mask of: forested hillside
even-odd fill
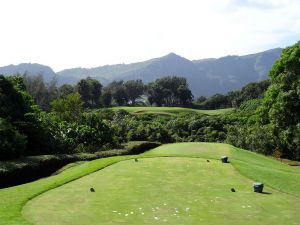
[[[202,96],[209,96],[218,93],[224,94],[230,91],[238,90],[248,83],[253,82],[257,82],[268,79],[268,73],[272,66],[275,60],[279,58],[282,49],[277,48],[263,52],[242,56],[228,56],[215,59],[189,60],[173,53],[167,55],[159,58],[152,59],[142,62],[127,64],[109,65],[93,68],[80,68],[66,69],[59,72],[55,78],[59,85],[68,84],[75,84],[80,80],[89,77],[96,79],[105,85],[115,80],[122,80],[126,81],[131,80],[141,80],[146,84],[160,78],[167,76],[178,76],[186,78],[193,95],[197,97]],[[0,74],[9,75],[18,73],[22,75],[25,73],[28,75],[42,75],[45,81],[49,82],[56,74],[49,67],[37,64],[21,64],[16,66],[12,65],[4,67],[0,67]]]

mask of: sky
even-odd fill
[[[259,52],[273,48],[289,46],[300,40],[300,0],[154,0],[13,0],[0,0],[0,66],[23,63],[38,63],[50,66],[56,72],[66,68],[83,67],[93,67],[111,64],[138,62],[162,56],[172,52],[189,59],[215,58],[230,55],[242,55]]]

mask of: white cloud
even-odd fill
[[[46,64],[57,70],[70,67],[80,66],[87,67],[107,64],[135,62],[174,52],[190,59],[197,59],[209,57],[217,57],[230,54],[245,54],[264,50],[275,47],[283,47],[300,38],[300,1],[296,0],[213,0],[209,1],[189,0],[89,0],[26,0],[0,1],[0,27],[1,31],[0,46],[0,65],[25,62],[36,62]]]

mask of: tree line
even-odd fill
[[[252,99],[259,99],[263,98],[265,92],[268,88],[270,84],[270,80],[265,80],[263,81],[250,83],[246,85],[240,90],[235,91],[231,91],[225,94],[216,94],[210,97],[201,96],[196,99],[195,102],[195,106],[200,109],[209,109],[232,108],[236,108],[240,107],[243,103]]]
[[[76,85],[65,84],[59,87],[56,86],[56,81],[55,79],[48,83],[44,83],[42,75],[32,77],[24,76],[23,78],[26,89],[33,98],[33,99],[43,110],[50,111],[51,109],[51,103],[55,100],[60,101],[61,99],[65,99],[70,95],[74,95],[73,98],[78,93],[83,102],[83,107],[92,109],[101,107],[122,106],[129,105],[133,106],[138,105],[175,106],[190,106],[193,99],[192,93],[185,78],[173,76],[170,76],[158,79],[146,85],[140,80],[118,81],[114,81],[105,86],[102,85],[98,80],[88,77],[85,79],[81,79]]]

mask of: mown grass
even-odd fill
[[[232,112],[233,108],[222,109],[212,110],[201,110],[188,108],[174,107],[128,107],[124,106],[126,107],[114,107],[111,109],[116,110],[121,110],[119,109],[125,110],[130,113],[137,114],[150,114],[169,115],[175,115],[179,113],[189,113],[191,112],[204,114],[209,115],[218,115],[227,113]]]
[[[300,198],[300,169],[292,167],[271,158],[245,150],[239,149],[227,144],[215,143],[178,143],[176,144],[172,144],[164,145],[149,151],[143,154],[150,156],[165,156],[169,155],[176,156],[183,156],[198,157],[212,159],[219,159],[223,155],[227,155],[232,165],[243,175],[255,181],[260,181],[273,188],[291,194]]]
[[[228,166],[232,165],[243,175],[253,180],[258,180],[264,182],[267,186],[267,190],[271,187],[294,196],[292,200],[284,200],[287,195],[283,198],[275,199],[273,203],[257,210],[269,211],[268,207],[275,206],[279,208],[275,210],[275,213],[269,213],[270,218],[274,214],[274,218],[276,219],[277,210],[280,210],[280,204],[286,205],[290,205],[291,209],[286,208],[282,208],[283,212],[289,212],[292,208],[299,207],[300,189],[300,170],[263,156],[246,151],[241,150],[225,144],[195,143],[182,143],[176,144],[165,145],[138,156],[141,157],[177,156],[184,157],[196,157],[212,159],[218,159],[222,155],[229,155],[231,163]],[[22,215],[21,211],[26,202],[47,191],[60,186],[69,182],[85,176],[120,161],[137,157],[135,156],[119,156],[96,160],[72,167],[55,176],[50,177],[26,184],[10,188],[0,189],[0,224],[31,224]],[[201,183],[201,174],[194,179],[186,182],[192,182],[196,180]],[[125,187],[118,187],[117,185],[113,187],[118,191]],[[278,196],[276,191],[272,190],[274,197]],[[161,187],[159,185],[156,190],[159,191]],[[235,215],[240,215],[238,210],[236,213]],[[176,194],[173,195],[174,199],[176,199]],[[105,201],[110,201],[108,197]],[[98,207],[93,204],[92,207]],[[145,178],[148,175],[144,174]],[[290,203],[295,200],[292,204]]]
[[[156,157],[154,158],[140,158],[138,162],[131,160],[123,161],[50,191],[39,196],[26,204],[23,210],[23,215],[35,224],[43,225],[56,224],[76,224],[80,225],[95,224],[107,225],[120,224],[192,224],[247,225],[254,224],[267,225],[296,224],[300,219],[298,211],[300,204],[299,199],[266,186],[265,191],[272,194],[258,194],[253,192],[252,187],[253,182],[237,172],[231,164],[223,164],[218,160],[210,159],[210,163],[202,158],[180,157]],[[237,192],[229,191],[233,186]],[[90,192],[91,187],[95,188],[95,192]]]
[[[62,185],[79,178],[87,175],[112,164],[120,161],[134,157],[135,156],[117,156],[115,157],[105,158],[96,160],[89,162],[83,164],[78,166],[72,167],[55,176],[48,177],[34,182],[5,189],[0,189],[0,224],[6,225],[17,224],[15,225],[32,224],[24,218],[21,213],[23,206],[30,200],[42,193]]]

